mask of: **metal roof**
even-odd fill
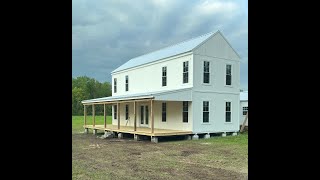
[[[80,101],[85,104],[104,102],[109,102],[127,100],[136,100],[141,99],[154,98],[155,100],[180,101],[191,101],[191,88],[184,88],[182,89],[170,90],[156,91],[154,92],[140,93],[125,95],[116,96],[112,96],[100,98],[86,100]]]
[[[112,73],[127,69],[141,65],[149,63],[166,58],[176,55],[188,52],[192,50],[205,41],[211,36],[217,32],[220,32],[218,31],[214,32],[211,32],[182,42],[169,46],[156,51],[151,52],[147,54],[133,58],[128,61],[116,69],[111,72]]]
[[[240,92],[240,101],[248,101],[248,91],[242,91],[244,92]]]

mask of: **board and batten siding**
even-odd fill
[[[179,130],[192,131],[192,122],[193,124],[192,117],[193,119],[192,110],[192,102],[188,102],[188,123],[182,122],[183,121],[182,116],[182,101],[167,101],[167,115],[166,122],[162,122],[162,101],[154,101],[154,128],[165,129]],[[127,125],[133,128],[134,124],[134,114],[133,103],[121,103],[120,108],[120,125],[123,126]],[[137,102],[136,104],[137,112],[136,117],[137,123],[137,127],[147,127],[145,126],[141,126],[140,121],[140,106],[143,105],[148,105],[149,107],[149,123],[148,127],[151,128],[151,115],[150,102]],[[125,105],[128,104],[129,106],[129,115],[130,119],[127,124],[127,120],[125,118]],[[113,113],[112,115],[112,124],[117,126],[118,120],[114,118]],[[114,112],[114,108],[112,106],[112,113]]]
[[[163,60],[148,64],[122,71],[113,73],[112,76],[112,90],[114,85],[114,78],[117,78],[117,93],[112,92],[112,96],[125,95],[140,93],[159,91],[166,90],[172,90],[176,89],[192,87],[193,85],[193,57],[191,53],[185,53],[185,54],[177,56],[173,58],[167,58]],[[188,83],[183,84],[183,62],[189,61],[189,78]],[[167,66],[167,86],[162,86],[162,67]],[[129,91],[125,91],[125,76],[128,75],[129,79]]]
[[[207,133],[222,132],[226,132],[239,131],[239,106],[240,104],[239,99],[239,95],[235,93],[227,93],[221,94],[217,93],[199,92],[193,92],[193,120],[194,118],[193,125],[193,133]],[[209,123],[203,123],[203,101],[209,101]],[[226,101],[231,102],[231,122],[225,122],[226,110]]]

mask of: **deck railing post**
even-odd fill
[[[136,131],[136,101],[134,101],[134,131]]]
[[[120,129],[120,103],[117,103],[117,109],[118,123],[118,129]]]
[[[86,122],[87,118],[86,120],[87,114],[86,104],[85,106],[84,104],[84,126],[86,126]]]
[[[106,128],[106,104],[104,104],[104,128]]]
[[[93,127],[95,127],[95,106],[96,105],[92,104],[92,109],[93,123]]]
[[[151,133],[154,133],[154,115],[153,104],[153,100],[151,100]]]

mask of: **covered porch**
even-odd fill
[[[186,89],[182,89],[172,91],[137,94],[130,95],[124,96],[114,96],[82,101],[84,108],[84,126],[86,133],[90,129],[92,129],[94,134],[99,130],[107,132],[117,133],[121,138],[121,134],[126,133],[135,135],[134,136],[136,140],[138,135],[151,136],[151,139],[157,139],[158,136],[164,136],[187,135],[192,134],[192,131],[189,129],[184,129],[180,127],[176,129],[170,126],[157,123],[157,125],[155,128],[155,102],[158,103],[157,108],[159,111],[159,102],[174,102],[191,101],[191,94],[190,87]],[[96,124],[95,119],[95,106],[104,106],[104,124]],[[106,124],[106,106],[113,106],[112,117],[112,124]],[[144,123],[148,125],[144,127],[140,124],[141,112],[138,110],[143,110],[139,108],[143,103],[145,108],[144,107],[145,112],[147,111],[148,113],[144,115]],[[90,105],[92,108],[92,123],[87,121],[87,110]],[[129,107],[128,104],[130,104],[130,116],[125,112],[125,108]],[[159,115],[159,112],[156,113]]]

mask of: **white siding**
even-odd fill
[[[142,66],[138,68],[134,68],[122,72],[116,73],[112,75],[112,88],[113,86],[113,79],[117,77],[117,93],[112,92],[112,96],[121,95],[149,92],[165,90],[170,90],[182,88],[193,87],[193,55],[187,55],[176,58],[168,60],[157,61],[156,63],[152,63],[148,65]],[[183,84],[183,61],[189,61],[189,79],[187,84]],[[162,87],[162,67],[167,66],[167,86]],[[127,74],[129,77],[129,91],[125,92],[125,77]]]
[[[240,125],[242,125],[244,121],[246,115],[243,115],[243,107],[248,107],[248,101],[241,101],[240,104],[240,117],[239,115],[240,119]],[[247,118],[246,126],[248,126],[248,120]]]
[[[230,132],[239,130],[239,94],[224,94],[212,93],[195,92],[193,95],[193,133],[199,133]],[[209,101],[209,123],[203,123],[203,101]],[[231,101],[231,123],[225,121],[225,107],[226,101]]]
[[[154,104],[154,128],[164,129],[181,130],[192,131],[192,102],[189,102],[188,121],[188,123],[186,123],[182,122],[182,102],[174,101],[167,101],[167,115],[166,122],[162,122],[162,101],[155,101]],[[148,127],[151,128],[151,111],[150,102],[137,102],[136,106],[137,110],[137,114],[136,118],[137,122],[137,127],[147,127],[145,126],[141,126],[140,121],[140,106],[143,105],[148,105],[149,107],[149,123]],[[120,124],[121,126],[125,126],[127,121],[125,119],[125,103],[124,103],[120,105],[121,109],[120,110]],[[134,122],[133,103],[128,103],[129,105],[129,115],[130,119],[128,122],[127,126],[134,126]],[[113,118],[112,125],[117,125],[118,120]]]

